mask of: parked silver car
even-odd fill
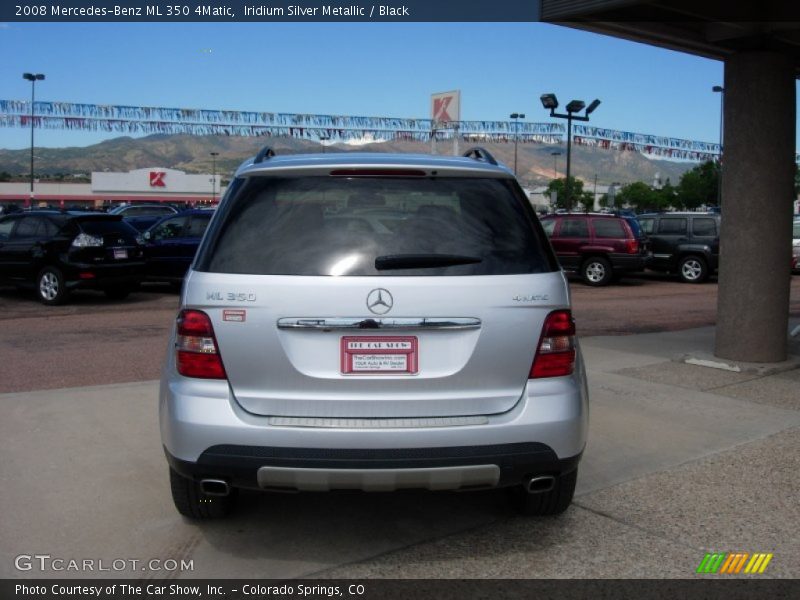
[[[342,153],[277,157],[267,148],[239,168],[202,242],[185,282],[160,388],[160,431],[169,464],[173,499],[179,512],[191,518],[219,518],[231,510],[237,488],[290,491],[431,489],[456,490],[507,487],[516,505],[528,514],[557,514],[570,504],[587,435],[588,397],[584,367],[575,334],[568,286],[540,224],[513,175],[484,150],[474,149],[462,157]]]

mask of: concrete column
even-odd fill
[[[769,52],[741,52],[725,60],[725,87],[724,117],[725,143],[723,150],[721,256],[715,355],[721,358],[752,362],[779,362],[787,359],[788,315],[790,284],[791,223],[793,192],[796,117],[795,79],[792,63],[782,55]]]

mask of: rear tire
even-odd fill
[[[236,490],[232,487],[229,496],[210,496],[203,493],[200,488],[199,482],[183,477],[170,467],[170,486],[174,504],[179,513],[189,518],[197,520],[205,520],[222,518],[230,514],[235,506],[236,496]]]
[[[44,304],[50,306],[62,304],[66,299],[68,294],[64,280],[63,275],[59,269],[55,267],[49,266],[43,268],[38,274],[36,282],[36,290],[39,300]]]
[[[548,516],[561,514],[568,508],[572,501],[576,485],[578,472],[577,468],[570,472],[560,475],[556,479],[553,489],[548,492],[530,494],[520,485],[509,490],[509,498],[513,507],[522,514],[532,516]]]
[[[590,257],[583,262],[581,268],[581,276],[585,283],[591,286],[602,286],[607,285],[611,282],[613,275],[611,265],[608,260],[602,257]]]
[[[682,281],[688,283],[701,283],[707,280],[709,274],[707,265],[705,261],[702,257],[694,255],[682,257],[678,266],[678,273]]]

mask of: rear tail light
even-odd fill
[[[637,254],[639,251],[639,241],[634,239],[632,240],[630,239],[626,241],[627,254]]]
[[[95,236],[85,233],[79,233],[73,240],[71,245],[76,248],[93,247],[99,247],[103,246],[103,241],[102,237]]]
[[[575,333],[574,321],[570,310],[559,310],[550,313],[545,320],[539,345],[529,374],[529,378],[539,378],[565,376],[572,374],[574,370],[576,354],[574,341]]]
[[[179,313],[177,322],[176,357],[177,370],[180,374],[187,377],[210,379],[226,379],[226,373],[217,346],[211,321],[208,315],[202,311],[192,310],[184,310]]]

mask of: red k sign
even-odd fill
[[[452,95],[447,97],[434,99],[434,108],[433,106],[434,119],[440,121],[453,121],[452,117],[447,112],[449,106],[453,99]]]
[[[451,123],[460,120],[460,91],[455,91],[439,93],[431,95],[431,119],[437,124]]]
[[[163,172],[152,171],[149,175],[150,181],[150,187],[165,187],[164,177],[167,173]]]

